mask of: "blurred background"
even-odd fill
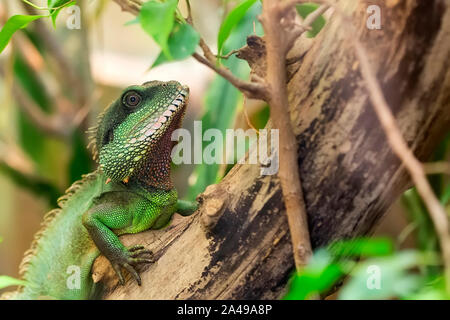
[[[56,205],[56,200],[72,182],[80,179],[81,175],[95,169],[95,164],[91,159],[86,130],[96,123],[96,116],[121,94],[125,87],[151,80],[177,80],[191,87],[191,96],[184,127],[191,128],[195,119],[203,119],[203,131],[212,126],[223,131],[227,128],[263,128],[268,120],[268,106],[256,101],[245,101],[239,92],[204,66],[191,58],[150,68],[161,50],[138,24],[133,23],[134,16],[121,10],[112,0],[86,0],[77,2],[81,9],[80,29],[70,29],[74,12],[64,9],[59,15],[54,29],[51,19],[39,19],[14,35],[10,44],[0,55],[0,215],[0,275],[18,276],[18,266],[36,231],[44,214]],[[409,197],[399,199],[386,214],[374,233],[393,238],[400,248],[415,247],[418,235],[412,233],[418,221],[430,224],[416,194],[412,191]],[[174,180],[181,197],[193,198],[209,184],[217,182],[231,167],[215,165],[182,165],[174,169]],[[237,1],[191,0],[193,19],[197,30],[216,53],[216,34],[224,17]],[[256,17],[260,9],[259,4],[254,6],[236,28],[225,44],[226,52],[243,46],[247,35],[262,32]],[[13,14],[36,14],[36,10],[22,1],[2,0],[0,4],[0,26]],[[232,57],[223,62],[237,75],[246,79],[249,72],[248,64]],[[436,153],[439,160],[448,157],[448,138]],[[32,2],[45,8],[47,0]],[[185,3],[180,1],[180,10],[185,13]],[[436,246],[435,239],[427,239],[431,246]]]

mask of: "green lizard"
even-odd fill
[[[177,199],[177,193],[172,184],[170,176],[171,133],[181,126],[188,98],[189,89],[175,81],[166,82],[152,81],[139,86],[132,86],[126,89],[120,98],[111,104],[99,118],[97,127],[93,129],[94,158],[99,160],[99,169],[85,176],[79,181],[74,183],[58,201],[60,208],[50,211],[45,217],[42,230],[37,233],[30,249],[26,253],[21,265],[21,275],[27,284],[14,292],[5,294],[4,298],[17,299],[35,299],[44,298],[67,299],[83,299],[92,298],[95,294],[97,286],[92,281],[91,268],[94,261],[101,253],[108,259],[123,285],[124,281],[122,273],[123,269],[127,270],[140,286],[141,278],[135,268],[137,264],[153,262],[145,255],[151,253],[142,246],[126,247],[119,240],[118,235],[165,227],[175,212],[185,215],[193,214],[198,204]],[[73,268],[80,271],[79,286],[69,286],[67,280]]]

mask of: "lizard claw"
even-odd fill
[[[129,247],[124,250],[122,255],[118,258],[114,259],[114,261],[111,261],[112,266],[119,279],[120,284],[124,286],[125,282],[121,269],[124,268],[131,274],[138,284],[140,286],[142,282],[140,277],[138,273],[135,268],[138,264],[147,263],[154,263],[154,260],[150,258],[139,258],[137,257],[143,254],[147,254],[151,255],[152,251],[145,249],[145,247],[141,245],[137,245],[135,246]]]

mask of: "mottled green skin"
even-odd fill
[[[141,284],[140,278],[134,267],[140,263],[150,263],[149,252],[142,246],[127,248],[119,241],[119,235],[166,227],[175,211],[187,216],[197,209],[195,203],[177,200],[177,194],[170,180],[170,153],[171,145],[170,136],[173,130],[180,126],[187,101],[187,88],[173,81],[167,83],[153,82],[127,88],[123,96],[111,105],[101,119],[96,134],[96,147],[100,155],[100,169],[86,176],[79,182],[75,183],[66,199],[60,203],[62,209],[47,221],[42,234],[36,240],[31,254],[24,259],[28,261],[23,278],[29,284],[9,297],[15,299],[36,299],[43,298],[66,299],[85,299],[93,297],[96,291],[91,275],[91,269],[94,259],[102,254],[110,261],[120,280],[123,284],[122,269],[126,270]],[[79,288],[69,288],[71,283],[71,266],[79,267],[81,271]],[[141,97],[139,104],[130,108],[126,99],[130,92]],[[166,112],[166,120],[158,120]],[[173,110],[171,116],[167,112],[168,108]],[[170,104],[178,97],[180,101]]]

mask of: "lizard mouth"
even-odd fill
[[[141,137],[137,139],[145,140],[155,136],[159,136],[170,128],[177,127],[181,124],[182,118],[184,114],[189,97],[189,88],[186,86],[180,86],[178,93],[159,118],[154,122],[149,123],[140,131]]]
[[[160,139],[166,132],[176,130],[181,124],[189,97],[189,87],[180,85],[172,101],[168,104],[166,108],[160,111],[159,116],[156,117],[150,114],[144,121],[149,121],[145,125],[138,129],[131,130],[127,143],[131,145],[140,144],[152,144],[152,142]]]

